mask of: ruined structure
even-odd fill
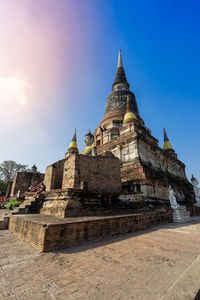
[[[93,134],[89,131],[85,136],[85,148],[80,154],[75,133],[63,158],[47,167],[44,179],[44,184],[30,191],[23,203],[15,214],[27,214],[38,213],[34,215],[19,215],[10,217],[9,229],[40,251],[48,251],[62,247],[77,245],[85,241],[102,238],[106,236],[133,231],[172,221],[172,214],[175,221],[189,220],[189,215],[200,214],[200,209],[194,206],[195,198],[193,187],[198,186],[192,181],[193,185],[188,181],[185,172],[185,166],[179,159],[170,142],[165,129],[164,130],[164,141],[163,148],[160,147],[156,138],[152,136],[151,132],[146,126],[139,112],[135,95],[131,92],[125,73],[122,61],[122,56],[120,50],[118,61],[117,70],[111,93],[107,99],[105,115]]]
[[[17,173],[12,182],[11,181],[8,185],[6,196],[7,198],[12,197],[20,197],[20,195],[22,195],[26,192],[27,192],[29,188],[33,187],[43,182],[44,178],[44,174],[37,171],[37,168],[34,164],[32,168],[30,171],[21,171]]]
[[[141,208],[147,206],[153,208],[157,206],[169,206],[169,195],[168,188],[171,184],[175,192],[177,200],[181,205],[192,206],[195,199],[194,191],[192,185],[187,179],[185,172],[185,165],[179,160],[177,155],[170,142],[165,129],[164,130],[164,141],[163,148],[160,147],[156,138],[152,136],[151,131],[145,125],[145,123],[140,115],[135,95],[130,91],[130,87],[126,77],[123,65],[121,51],[119,51],[118,61],[116,74],[111,93],[107,99],[105,114],[99,125],[96,129],[94,135],[89,131],[85,136],[85,149],[79,154],[77,142],[76,131],[74,135],[64,158],[47,167],[44,179],[44,183],[46,187],[46,192],[57,191],[65,191],[65,197],[67,201],[70,193],[70,199],[74,198],[89,199],[116,197],[120,202],[131,204],[135,208]],[[11,195],[15,195],[19,189],[22,193],[31,185],[40,183],[44,176],[34,171],[31,173],[18,173],[13,183],[11,191]],[[101,196],[97,196],[98,192]]]
[[[151,203],[160,203],[169,202],[168,188],[170,184],[174,188],[178,201],[187,205],[192,205],[194,198],[193,189],[185,174],[185,166],[178,158],[168,138],[164,129],[164,143],[163,148],[159,148],[158,140],[152,136],[151,131],[146,127],[144,122],[139,113],[135,95],[130,91],[128,81],[127,81],[123,65],[121,51],[119,51],[118,63],[115,80],[112,86],[112,91],[107,100],[105,114],[100,124],[95,131],[94,142],[98,154],[102,154],[106,151],[111,151],[115,156],[119,158],[122,163],[121,168],[121,176],[124,188],[121,197],[124,200],[130,200],[134,202],[139,201],[143,201]],[[137,195],[133,194],[137,191]]]
[[[171,184],[175,192],[178,202],[187,206],[192,206],[195,198],[192,184],[187,179],[185,172],[185,165],[179,160],[177,155],[170,142],[165,129],[164,130],[164,141],[163,148],[160,147],[156,138],[152,136],[150,129],[147,128],[144,121],[140,115],[135,95],[130,91],[130,87],[126,77],[123,65],[121,51],[119,51],[118,61],[116,74],[111,93],[108,97],[104,117],[95,131],[94,135],[89,131],[85,136],[85,148],[80,154],[77,143],[76,131],[74,135],[64,158],[47,167],[44,180],[47,192],[58,190],[66,191],[65,196],[67,200],[69,195],[69,190],[73,190],[73,198],[97,198],[97,192],[105,198],[105,194],[114,195],[120,201],[127,204],[131,204],[131,207],[137,208],[148,207],[169,206],[169,195],[168,188]]]
[[[94,155],[93,136],[90,131],[85,138],[86,147],[83,153],[79,154],[76,136],[76,132],[75,132],[64,159],[57,162],[47,167],[44,180],[44,184],[46,187],[47,196],[40,212],[43,214],[47,214],[62,217],[82,215],[92,213],[88,211],[89,207],[93,211],[99,208],[104,208],[112,205],[113,201],[116,203],[122,188],[120,166],[120,160],[111,153],[105,153],[102,155]]]
[[[59,161],[47,167],[44,180],[44,183],[46,187],[46,191],[49,191],[57,189],[65,190],[70,189],[79,190],[83,190],[92,193],[121,193],[120,163],[118,158],[111,154],[108,154],[96,156],[91,155],[79,154],[78,147],[75,134],[70,144],[67,152],[65,155],[65,159]]]

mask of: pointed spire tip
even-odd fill
[[[122,53],[121,49],[119,49],[118,58],[118,63],[117,67],[123,67],[122,57]]]
[[[75,128],[74,134],[72,140],[77,141],[76,134],[76,130]]]
[[[164,141],[169,141],[166,130],[167,129],[163,128],[164,134]]]

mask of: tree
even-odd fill
[[[7,187],[7,183],[2,180],[0,180],[0,198],[1,196],[6,194]]]
[[[8,182],[13,180],[14,176],[20,171],[24,171],[26,170],[28,166],[26,165],[19,164],[14,161],[10,160],[11,161],[4,161],[4,162],[0,164],[0,178],[3,182],[8,183]]]

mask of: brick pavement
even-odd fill
[[[152,230],[118,236],[108,240],[90,243],[86,245],[51,253],[40,254],[27,244],[8,231],[0,231],[0,300],[9,299],[39,299],[43,300],[50,299],[62,300],[67,299],[143,299],[193,299],[200,286],[200,217],[194,221],[183,226],[172,224],[157,227]]]

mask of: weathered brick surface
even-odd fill
[[[2,220],[0,217],[0,230],[3,230],[8,229],[9,219],[8,215],[7,217],[6,215],[5,218],[4,216]]]
[[[120,163],[119,159],[114,157],[94,157],[82,155],[73,155],[65,160],[63,181],[62,188],[65,189],[70,188],[81,189],[85,189],[91,192],[96,192],[119,193],[121,189],[121,184]]]
[[[17,194],[18,190],[20,190],[20,194],[22,194],[27,191],[30,186],[35,186],[42,182],[44,178],[44,174],[32,172],[18,172],[13,181],[11,190],[10,195],[10,196],[14,196]]]
[[[46,169],[45,173],[44,182],[46,189],[46,191],[50,191],[51,190],[52,182],[53,170],[53,166],[51,165],[49,165]]]
[[[119,128],[119,137],[112,139],[112,134],[109,132],[113,130],[111,123],[102,133],[99,127],[95,134],[95,144],[97,148],[97,153],[100,154],[106,151],[110,151],[121,160],[121,177],[123,183],[137,183],[141,184],[141,191],[143,189],[143,193],[140,200],[147,199],[169,200],[167,188],[172,185],[176,193],[177,199],[185,205],[191,205],[194,201],[194,194],[192,185],[187,179],[185,172],[185,166],[178,158],[175,152],[168,152],[160,148],[157,140],[153,137],[148,129],[141,124],[139,124],[137,119],[136,123],[124,124]],[[103,135],[108,135],[109,139],[105,139]],[[98,139],[100,138],[101,143],[97,144]]]
[[[40,214],[50,215],[58,217],[64,218],[68,216],[77,216],[84,215],[84,211],[83,209],[80,201],[76,201],[71,199],[69,200],[62,200],[56,199],[58,200],[49,200],[44,202],[42,207],[40,210]]]
[[[200,216],[200,207],[194,206],[193,207],[189,207],[190,215],[193,216]]]
[[[83,243],[90,240],[97,240],[106,236],[110,236],[144,229],[157,225],[171,222],[171,212],[164,213],[158,212],[156,213],[134,214],[121,216],[99,217],[91,217],[60,219],[54,217],[37,215],[21,216],[14,216],[10,218],[9,230],[18,234],[21,239],[26,241],[40,251],[48,251],[62,247],[69,247]]]
[[[11,232],[15,232],[19,238],[27,242],[32,246],[39,250],[39,251],[43,251],[43,247],[45,236],[45,229],[44,224],[40,224],[35,222],[28,221],[27,223],[26,218],[21,217],[17,217],[11,216],[10,218],[9,225],[9,229]]]
[[[45,174],[44,181],[44,183],[46,187],[46,191],[50,191],[52,189],[60,189],[62,186],[63,175],[64,159],[62,160],[60,160],[53,164],[47,167]]]

